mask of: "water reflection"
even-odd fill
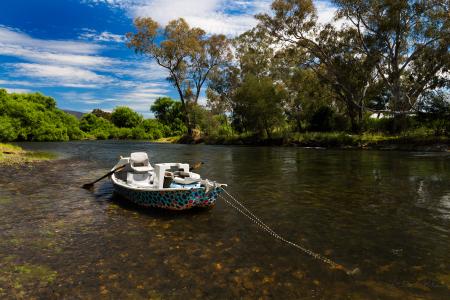
[[[101,296],[116,298],[316,298],[351,298],[355,299],[408,298],[443,299],[450,298],[449,194],[450,164],[448,155],[434,155],[410,153],[308,150],[292,148],[272,148],[166,145],[157,145],[148,143],[104,141],[100,142],[43,143],[24,144],[24,148],[56,151],[63,154],[62,160],[16,168],[2,168],[0,178],[0,297],[45,298],[55,297],[90,298]],[[287,237],[351,267],[359,267],[363,272],[356,278],[332,270],[297,251],[273,240],[220,200],[214,209],[179,213],[137,208],[112,195],[112,185],[108,182],[101,182],[92,193],[79,188],[84,183],[104,174],[115,162],[118,157],[132,151],[147,151],[153,161],[205,161],[201,174],[230,185],[229,190],[274,229]]]

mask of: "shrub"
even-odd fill
[[[134,111],[130,108],[121,106],[123,107],[116,107],[113,111],[111,115],[111,122],[116,126],[120,128],[132,128],[136,127],[142,123],[143,119],[142,115],[141,115]]]
[[[17,139],[18,137],[18,133],[14,125],[13,124],[13,119],[7,116],[0,116],[0,141],[13,141]]]
[[[45,123],[40,126],[36,128],[31,132],[32,140],[35,141],[67,141],[69,140],[69,136],[67,134],[67,129],[65,128],[61,128],[53,124],[52,124]]]
[[[56,101],[52,98],[38,93],[26,94],[9,94],[2,90],[0,92],[0,115],[1,119],[0,124],[0,139],[8,140],[59,141],[65,141],[69,139],[78,139],[83,137],[83,133],[79,130],[79,123],[76,118],[56,108]]]

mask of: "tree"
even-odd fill
[[[111,120],[111,113],[109,112],[104,111],[100,109],[93,109],[91,113],[97,116],[97,117],[101,117],[109,121]]]
[[[306,122],[312,114],[313,115],[320,107],[327,106],[333,107],[333,100],[335,95],[332,92],[329,85],[323,83],[313,70],[305,68],[296,68],[290,72],[286,72],[282,78],[284,84],[288,94],[285,110],[289,121],[293,121],[295,130],[300,131],[304,128]]]
[[[111,122],[116,126],[120,128],[131,128],[136,127],[143,121],[143,117],[139,114],[131,109],[132,108],[125,107],[121,106],[123,107],[116,107],[113,111],[111,115]]]
[[[363,117],[364,101],[368,90],[375,79],[373,73],[374,65],[373,58],[368,55],[362,55],[354,45],[353,41],[355,34],[352,30],[344,29],[339,31],[332,25],[320,26],[317,22],[317,12],[311,0],[277,0],[272,3],[273,16],[266,14],[259,15],[260,27],[270,31],[273,36],[291,53],[299,52],[304,65],[310,67],[324,81],[332,87],[338,100],[346,106],[347,112],[352,122],[352,128],[356,131],[359,127],[356,116],[360,123]]]
[[[53,98],[37,93],[31,93],[23,94],[13,93],[9,94],[4,90],[0,90],[0,140],[11,141],[15,140],[38,141],[66,141],[70,139],[81,139],[83,135],[79,128],[79,123],[76,118],[60,110],[56,106],[56,102]]]
[[[190,133],[195,124],[191,124],[188,111],[189,107],[189,103],[197,104],[203,86],[207,80],[209,75],[212,71],[231,59],[231,52],[227,38],[222,35],[214,35],[206,36],[206,32],[199,28],[191,28],[185,20],[181,18],[176,20],[170,21],[162,31],[159,24],[150,18],[137,18],[134,22],[137,32],[126,34],[129,40],[128,46],[137,52],[148,56],[152,58],[162,67],[166,69],[169,73],[168,79],[178,91],[184,114],[183,119]]]
[[[235,98],[237,90],[248,73],[260,78],[267,77],[274,78],[272,70],[272,60],[274,56],[273,41],[267,33],[259,28],[255,28],[240,35],[232,41],[236,60],[229,63],[211,73],[207,91],[208,105],[211,109],[213,113],[225,115],[225,113],[230,112],[234,115],[233,108],[233,102]]]
[[[232,65],[230,65],[220,70],[221,71],[217,70],[211,73],[210,79],[206,93],[207,97],[207,105],[211,110],[212,114],[224,115],[228,112],[233,112],[233,107],[232,103],[235,95],[236,90],[240,83],[240,76],[241,74],[240,69]]]
[[[181,103],[182,102],[176,101],[169,97],[161,97],[156,100],[150,109],[155,115],[158,121],[162,124],[169,127],[172,135],[178,135],[182,134],[187,130],[182,121],[183,119],[183,115]]]
[[[450,2],[446,0],[400,0],[396,1],[386,0],[377,1],[343,0],[334,1],[339,7],[338,16],[350,23],[357,37],[354,41],[361,54],[374,57],[376,71],[389,92],[389,104],[388,111],[397,116],[407,114],[417,110],[418,99],[428,91],[448,85],[448,71],[450,64],[449,44],[450,40],[450,19],[448,13],[450,9]]]
[[[237,90],[234,102],[234,111],[236,116],[242,123],[245,129],[256,131],[260,136],[265,133],[270,140],[272,137],[272,132],[275,126],[283,124],[284,119],[282,105],[283,100],[285,95],[283,90],[279,86],[275,85],[270,77],[259,78],[251,74],[247,74],[242,84]]]

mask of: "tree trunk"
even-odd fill
[[[405,122],[405,115],[400,113],[400,115],[398,112],[402,111],[402,107],[401,102],[402,101],[401,96],[400,80],[398,77],[393,84],[392,95],[393,95],[392,100],[393,100],[392,107],[394,112],[393,131],[395,133],[401,132],[404,128]]]
[[[351,132],[354,133],[359,133],[360,129],[359,123],[357,119],[357,113],[354,104],[351,102],[347,102],[347,105],[348,115],[350,119],[351,125]]]

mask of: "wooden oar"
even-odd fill
[[[115,169],[114,169],[98,179],[90,183],[84,184],[82,187],[82,188],[87,189],[93,189],[91,188],[95,185],[94,184],[111,175],[118,171],[122,170],[127,165],[123,165],[119,167],[118,167]]]

